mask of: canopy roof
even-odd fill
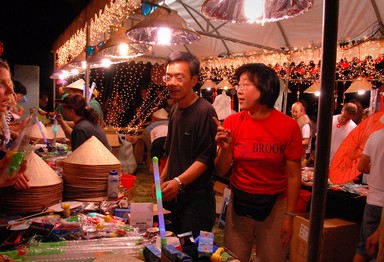
[[[193,28],[201,35],[201,39],[188,45],[164,46],[153,46],[152,50],[144,56],[148,58],[162,59],[166,57],[170,51],[178,50],[189,51],[202,59],[212,57],[227,57],[243,55],[265,54],[266,52],[281,53],[306,49],[315,50],[321,46],[322,30],[323,1],[314,0],[314,5],[305,13],[289,19],[264,24],[240,24],[219,22],[207,19],[201,12],[202,0],[178,0],[168,6],[173,9]],[[384,1],[374,0],[340,0],[338,31],[338,43],[342,45],[346,54],[351,54],[350,47],[369,40],[383,39],[384,29],[382,18],[384,17]],[[53,47],[54,52],[61,47],[80,30],[85,30],[85,21],[96,21],[110,1],[104,0],[93,0],[78,18],[58,39]],[[122,22],[124,26],[129,28],[136,24],[144,18],[139,7],[128,18]],[[100,37],[91,37],[90,45],[97,45],[98,41],[102,41],[105,34],[100,34]],[[384,48],[382,44],[373,48],[373,52],[382,53]],[[353,55],[358,57],[362,55],[357,47]],[[320,54],[313,52],[314,59],[319,59]],[[141,5],[137,0],[132,0],[137,5]]]

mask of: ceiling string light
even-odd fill
[[[105,5],[104,10],[100,10],[97,14],[80,29],[69,38],[61,47],[56,50],[56,59],[55,61],[57,68],[67,63],[82,52],[86,46],[86,27],[90,25],[90,45],[97,45],[102,39],[104,34],[109,28],[112,25],[122,24],[134,11],[139,8],[141,4],[139,0],[111,0],[109,4]]]

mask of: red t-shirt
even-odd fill
[[[286,160],[291,160],[300,159],[304,154],[300,129],[296,121],[284,114],[274,109],[267,118],[260,120],[253,119],[249,116],[248,111],[244,111],[226,118],[223,124],[224,127],[231,130],[233,134],[234,144],[233,164],[232,173],[230,180],[232,185],[237,188],[246,192],[254,194],[266,194],[285,193],[288,178],[286,168]]]

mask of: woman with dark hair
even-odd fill
[[[106,148],[111,149],[106,136],[102,128],[99,123],[99,117],[97,113],[94,109],[87,105],[85,98],[79,94],[70,94],[59,102],[63,104],[65,116],[75,122],[75,125],[73,129],[69,126],[60,114],[59,114],[57,118],[59,123],[62,127],[65,133],[71,137],[71,141],[72,151],[76,149],[87,140],[93,136],[95,136],[99,141],[103,143]]]
[[[229,172],[232,164],[230,181],[232,192],[227,210],[224,237],[224,245],[235,253],[241,261],[249,261],[254,241],[256,245],[256,261],[284,261],[284,248],[288,245],[293,233],[293,218],[301,186],[301,158],[304,153],[299,125],[294,120],[275,109],[274,105],[280,91],[279,80],[274,70],[263,64],[247,64],[237,68],[236,77],[239,83],[238,96],[241,112],[227,117],[222,125],[216,120],[217,128],[216,142],[220,148],[215,161],[216,175],[223,175]]]

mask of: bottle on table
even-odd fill
[[[109,200],[113,200],[118,198],[119,179],[118,172],[117,170],[111,170],[108,179],[108,188],[107,195]]]

